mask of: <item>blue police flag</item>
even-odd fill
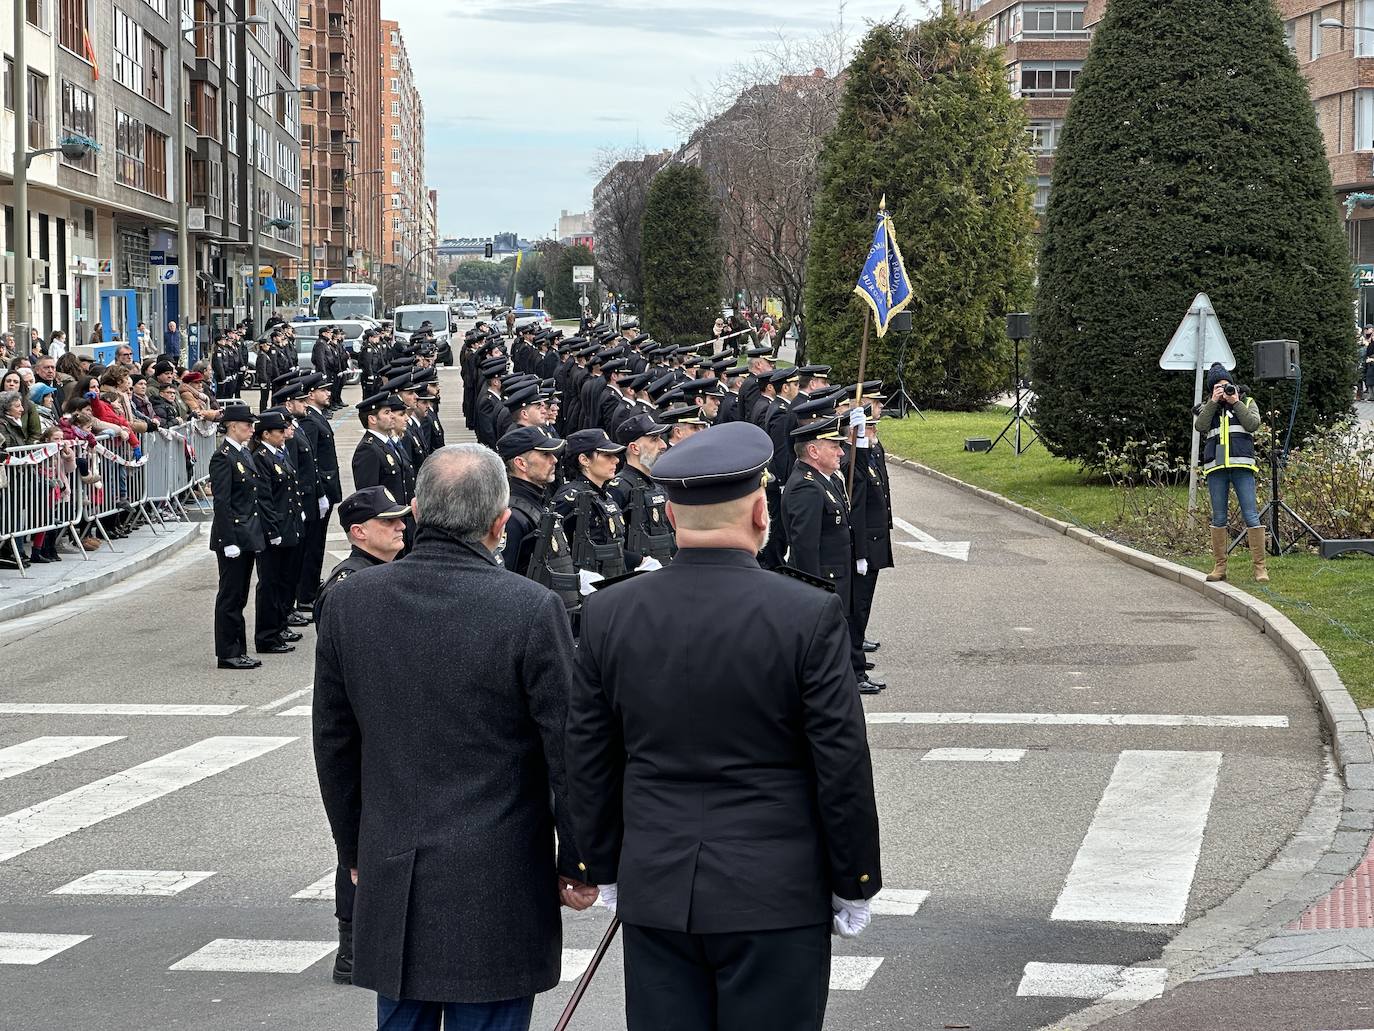
[[[912,300],[912,289],[907,276],[891,219],[886,210],[885,195],[880,204],[877,225],[869,254],[854,292],[860,295],[873,310],[877,334],[881,338],[887,330],[892,316],[903,310]]]

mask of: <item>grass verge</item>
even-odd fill
[[[1122,512],[1118,493],[1106,480],[1084,472],[1075,464],[1052,456],[1039,442],[1018,457],[1004,440],[991,454],[964,451],[966,437],[995,438],[1006,424],[1010,413],[999,409],[973,413],[928,412],[924,421],[913,415],[904,420],[883,421],[882,440],[890,453],[919,462],[973,484],[998,493],[1049,516],[1113,537]],[[1234,555],[1229,582],[1272,605],[1289,617],[1325,651],[1360,707],[1374,707],[1374,558],[1360,555],[1327,562],[1313,555],[1292,555],[1268,561],[1272,582],[1263,586],[1250,580],[1250,557],[1241,549]],[[1164,556],[1197,569],[1210,569],[1210,558],[1202,553]]]

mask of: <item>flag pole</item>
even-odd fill
[[[858,382],[856,386],[855,403],[858,408],[862,407],[863,388],[866,372],[866,363],[869,335],[869,319],[866,311],[864,319],[864,325],[858,369]],[[852,499],[855,469],[857,462],[857,449],[852,429],[848,433],[851,445],[850,463],[847,478],[847,495]]]

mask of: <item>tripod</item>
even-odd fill
[[[908,334],[903,334],[896,367],[898,389],[889,399],[888,404],[895,409],[895,418],[905,418],[908,413],[914,412],[925,422],[925,417],[905,388],[904,375],[905,359],[909,338]]]
[[[1020,371],[1020,352],[1021,340],[1018,336],[1014,341],[1014,375],[1015,407],[1011,420],[989,447],[989,454],[1005,436],[1015,428],[1015,439],[1009,441],[1018,456],[1025,453],[1038,438],[1038,433],[1025,413],[1025,407],[1030,402],[1028,398],[1023,401]],[[1032,436],[1023,444],[1022,430],[1023,423]]]

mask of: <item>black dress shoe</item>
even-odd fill
[[[238,658],[251,664],[253,668],[257,668],[263,665],[262,661],[257,659],[252,658],[246,654],[241,654],[236,658]]]
[[[284,654],[294,651],[294,646],[280,641],[258,646],[255,649],[258,654]]]
[[[262,664],[245,656],[234,656],[236,657],[224,658],[219,659],[217,664],[219,669],[245,670],[250,670],[258,667]]]
[[[27,560],[28,564],[45,564],[49,562],[48,559],[40,554],[34,554],[29,556]]]
[[[300,641],[303,635],[295,631],[283,630],[279,636],[280,640],[286,643],[292,643]]]
[[[866,639],[862,642],[862,650],[867,653],[876,652],[881,647],[880,643]]]
[[[871,680],[866,676],[858,681],[858,689],[862,695],[874,695],[880,693],[883,688],[880,683]]]
[[[299,613],[294,611],[288,615],[286,622],[288,626],[307,626],[312,622]]]
[[[875,663],[871,661],[866,660],[864,663],[864,669],[869,672],[875,668]]]

